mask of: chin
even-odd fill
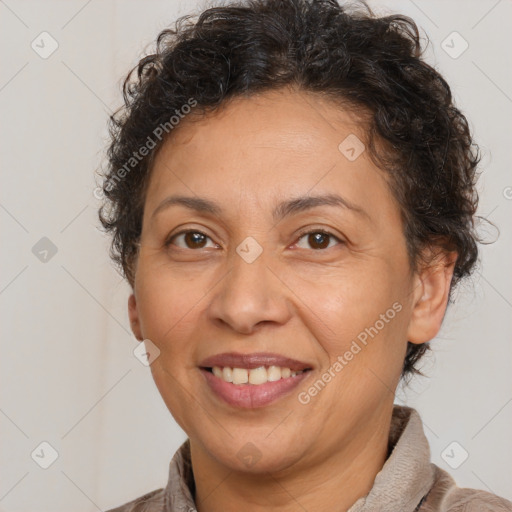
[[[233,471],[250,473],[253,474],[284,471],[292,466],[302,459],[303,454],[293,450],[293,446],[297,443],[287,443],[278,438],[269,439],[264,436],[260,439],[256,436],[252,435],[243,436],[239,431],[238,436],[230,440],[229,444],[223,442],[217,445],[211,446],[211,436],[203,444],[208,451],[211,457],[221,464]]]

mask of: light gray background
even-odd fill
[[[100,166],[106,142],[107,113],[121,104],[120,81],[165,26],[179,15],[201,10],[205,3],[164,0],[140,1],[48,1],[0,0],[0,31],[1,49],[0,84],[2,185],[0,197],[1,247],[0,303],[2,318],[0,425],[1,442],[0,511],[92,511],[109,509],[166,484],[169,460],[186,437],[167,411],[148,370],[132,354],[138,345],[129,328],[126,305],[129,289],[108,261],[108,241],[98,228],[94,170]],[[512,442],[511,271],[510,267],[512,195],[511,156],[512,101],[510,1],[391,1],[371,3],[380,12],[400,12],[411,16],[431,38],[428,57],[451,83],[457,104],[465,111],[483,152],[480,212],[498,225],[502,233],[495,244],[481,248],[482,266],[460,291],[433,346],[436,354],[424,364],[430,378],[414,380],[409,390],[399,392],[395,401],[415,406],[422,416],[435,463],[450,472],[461,486],[486,489],[512,500]],[[58,452],[58,459],[47,469],[40,468],[30,455],[45,440]],[[58,42],[58,49],[44,60],[31,47],[32,40],[40,45],[43,30]],[[59,252],[42,263],[31,250],[42,237],[49,237]],[[461,458],[461,447],[470,454],[466,461],[453,470],[440,454],[455,440],[457,444],[451,458]],[[468,42],[469,48],[456,59],[444,52],[443,41],[457,53],[463,43],[454,30]],[[50,48],[50,39],[44,39],[45,52]],[[497,234],[486,229],[490,240]]]

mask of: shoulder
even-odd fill
[[[435,478],[434,483],[424,504],[419,511],[424,512],[512,512],[512,502],[489,492],[481,490],[458,487],[453,479],[447,472],[433,464],[435,471]]]
[[[163,508],[164,502],[164,489],[162,488],[150,492],[133,500],[113,509],[106,510],[106,512],[159,512],[165,508]]]

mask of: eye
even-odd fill
[[[329,238],[337,240],[341,245],[344,242],[331,233],[327,231],[319,229],[308,231],[301,234],[299,240],[307,236],[306,243],[310,244],[311,247],[316,250],[329,248]],[[306,249],[309,247],[301,247]]]
[[[201,249],[205,248],[206,241],[211,238],[200,231],[194,230],[186,230],[175,234],[168,238],[165,243],[165,247],[172,245],[177,245],[172,242],[181,238],[185,244],[185,247],[181,246],[180,248],[189,249]],[[215,243],[214,247],[218,247]]]
[[[197,230],[186,230],[175,234],[168,238],[165,243],[165,247],[172,245],[176,245],[181,248],[186,249],[202,249],[206,247],[207,240],[211,238],[202,232]],[[344,242],[328,231],[317,229],[301,233],[299,240],[307,236],[306,244],[308,242],[314,250],[318,250],[330,248],[329,238],[337,241],[341,244]],[[181,246],[173,242],[180,239],[184,242],[185,246]],[[297,242],[297,246],[308,249],[308,247],[301,247]],[[216,243],[213,247],[219,247]]]

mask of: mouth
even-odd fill
[[[209,389],[217,398],[233,407],[249,409],[263,407],[285,397],[305,379],[309,376],[313,369],[313,365],[279,355],[266,353],[248,354],[225,353],[205,359],[199,367]]]

